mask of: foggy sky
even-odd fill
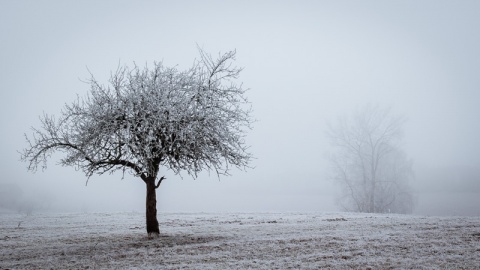
[[[131,1],[0,1],[0,118],[1,128],[0,183],[15,183],[23,189],[22,199],[33,201],[51,200],[53,208],[62,211],[144,211],[145,187],[141,180],[130,175],[114,174],[91,178],[87,186],[83,172],[56,165],[54,155],[46,171],[33,174],[26,171],[26,164],[20,162],[18,152],[26,146],[23,134],[30,133],[30,126],[40,127],[38,118],[42,113],[57,114],[65,104],[88,92],[89,86],[80,80],[89,78],[89,71],[104,83],[118,64],[141,65],[163,60],[167,66],[178,65],[179,69],[188,68],[198,56],[196,44],[214,55],[233,49],[237,50],[237,64],[245,68],[240,77],[245,86],[257,120],[247,139],[255,158],[251,165],[255,168],[245,171],[232,171],[232,176],[220,178],[205,173],[195,180],[184,174],[183,178],[162,170],[167,177],[158,191],[158,211],[186,212],[315,211],[337,211],[334,199],[337,186],[328,179],[328,163],[325,157],[331,149],[325,136],[326,123],[369,103],[392,107],[395,113],[405,115],[408,121],[404,128],[404,150],[414,164],[416,178],[412,184],[419,195],[419,214],[480,214],[479,197],[480,139],[480,1],[443,1]]]

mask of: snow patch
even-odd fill
[[[112,269],[127,268],[150,269],[160,268],[165,269],[244,269],[253,268],[257,269],[292,268],[298,269],[341,268],[383,269],[388,268],[446,268],[480,269],[480,217],[430,217],[395,215],[337,213],[291,213],[285,214],[263,213],[209,214],[159,214],[161,235],[156,238],[149,238],[144,228],[144,213],[49,214],[33,214],[18,227],[19,222],[26,217],[12,212],[0,215],[0,269],[91,268]]]

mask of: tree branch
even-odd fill
[[[163,180],[167,178],[164,176],[162,176],[159,180],[155,187],[156,189],[159,188],[160,185]]]

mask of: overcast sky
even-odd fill
[[[29,133],[31,126],[39,126],[38,118],[43,112],[55,114],[79,95],[84,97],[89,87],[81,80],[89,77],[88,69],[101,81],[105,81],[118,64],[147,63],[163,60],[166,65],[188,68],[198,55],[196,43],[212,54],[237,49],[237,65],[245,67],[240,79],[248,89],[257,122],[247,138],[255,158],[252,171],[232,171],[232,176],[219,179],[214,175],[203,174],[196,180],[163,171],[167,178],[158,191],[158,211],[210,212],[224,211],[337,211],[333,196],[337,187],[327,179],[325,155],[331,150],[324,134],[326,123],[369,103],[392,107],[395,113],[404,115],[409,119],[404,129],[404,150],[413,161],[417,177],[413,185],[419,193],[420,214],[480,214],[478,200],[472,199],[480,196],[479,174],[480,160],[480,1],[142,1],[5,1],[0,1],[0,118],[1,128],[0,183],[17,183],[24,191],[23,198],[35,201],[48,197],[57,209],[64,211],[144,211],[145,186],[141,180],[128,175],[122,180],[119,174],[91,178],[87,187],[85,175],[73,169],[56,165],[54,156],[46,171],[33,174],[26,171],[26,164],[20,162],[18,151],[27,146],[22,134]],[[443,193],[451,186],[461,193],[471,191],[470,197],[450,194],[425,202],[431,192]],[[432,205],[448,200],[449,210],[443,213]],[[432,171],[443,177],[432,177]]]

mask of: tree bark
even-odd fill
[[[160,232],[159,229],[159,224],[157,219],[156,198],[156,193],[155,178],[150,178],[145,181],[147,187],[146,202],[146,226],[149,237],[153,237],[158,236]]]

